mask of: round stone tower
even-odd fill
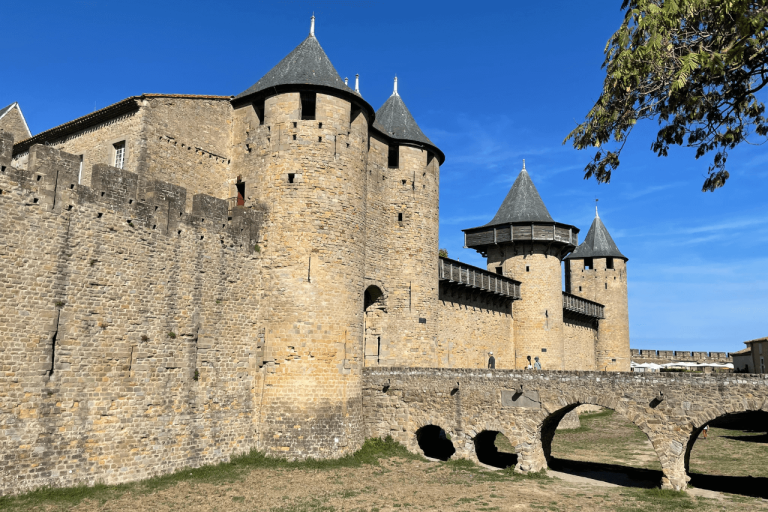
[[[262,240],[262,300],[264,377],[259,425],[259,446],[271,454],[296,459],[338,457],[358,449],[363,441],[361,391],[366,204],[366,173],[369,125],[373,117],[373,109],[341,79],[314,35],[314,16],[310,33],[304,41],[253,86],[234,98],[233,175],[237,175],[237,192],[245,206],[258,205],[267,211]],[[249,276],[244,276],[243,286],[249,286]]]
[[[604,318],[599,320],[596,350],[596,366],[599,371],[630,371],[630,352],[627,285],[627,258],[619,250],[599,216],[596,209],[596,215],[583,243],[565,259],[566,292],[600,303],[604,305]]]
[[[378,197],[371,203],[382,202],[381,213],[376,220],[370,219],[371,224],[381,223],[379,234],[370,238],[371,256],[366,276],[378,275],[375,267],[380,265],[386,272],[381,278],[387,290],[386,307],[386,322],[380,347],[379,364],[397,366],[438,366],[436,349],[437,343],[439,196],[439,170],[445,158],[443,154],[421,130],[399,94],[395,77],[393,93],[376,113],[372,134],[372,159],[379,159],[378,166],[382,173],[381,186],[371,185]],[[376,246],[381,246],[382,259],[378,264],[374,254]],[[370,350],[366,348],[366,358],[370,361]],[[380,180],[370,172],[370,180]]]
[[[492,221],[481,227],[465,230],[465,245],[477,250],[487,258],[488,270],[520,281],[522,299],[513,303],[515,368],[522,368],[534,363],[538,356],[543,370],[565,370],[565,351],[563,329],[562,258],[575,247],[579,230],[573,226],[554,222],[524,166]]]

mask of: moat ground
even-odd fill
[[[697,441],[691,456],[694,489],[689,494],[653,489],[660,479],[660,467],[644,434],[612,410],[588,416],[582,416],[582,428],[556,433],[553,446],[555,477],[541,475],[521,476],[508,471],[490,471],[465,461],[433,462],[409,454],[393,443],[370,442],[356,456],[329,462],[289,463],[267,459],[255,454],[238,459],[234,463],[193,470],[134,484],[81,489],[42,491],[14,499],[0,499],[1,510],[148,511],[281,511],[304,512],[428,510],[451,511],[530,510],[570,511],[575,510],[655,511],[680,510],[768,510],[768,472],[768,436],[762,432],[710,428],[709,439]],[[496,442],[501,451],[509,447],[502,436]],[[568,472],[591,478],[569,477]]]

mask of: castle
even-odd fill
[[[626,259],[597,215],[583,243],[578,243],[579,228],[552,220],[527,171],[523,169],[493,219],[484,226],[464,230],[466,245],[487,257],[487,270],[438,256],[439,173],[445,154],[422,132],[396,89],[377,111],[339,75],[314,36],[314,18],[309,36],[259,81],[235,97],[143,93],[30,137],[13,115],[0,118],[0,275],[4,288],[0,301],[0,435],[6,454],[0,464],[0,493],[16,492],[44,485],[129,481],[189,466],[217,462],[254,448],[289,458],[340,457],[359,448],[366,435],[362,419],[362,370],[365,366],[485,368],[492,351],[498,368],[525,368],[537,356],[545,370],[629,371],[629,355]]]

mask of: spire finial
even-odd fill
[[[397,84],[398,80],[397,81],[397,76],[395,76],[394,81],[394,89],[392,95],[393,96],[399,96],[397,88]]]
[[[596,198],[595,201],[595,212],[596,218],[599,218],[598,209],[598,204],[599,199]]]
[[[345,77],[344,82],[345,80],[345,85],[349,86],[348,85],[348,77]]]
[[[359,94],[360,94],[359,87],[359,74],[356,74],[355,77],[355,92]]]
[[[310,36],[315,37],[314,28],[315,30],[315,19],[314,12],[311,18],[310,35]]]
[[[526,170],[525,161],[525,159],[523,159],[523,165],[522,170]]]

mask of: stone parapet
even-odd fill
[[[630,349],[631,360],[636,363],[655,363],[660,364],[670,362],[722,363],[733,363],[732,353],[720,352],[684,351],[661,350],[635,349]]]

